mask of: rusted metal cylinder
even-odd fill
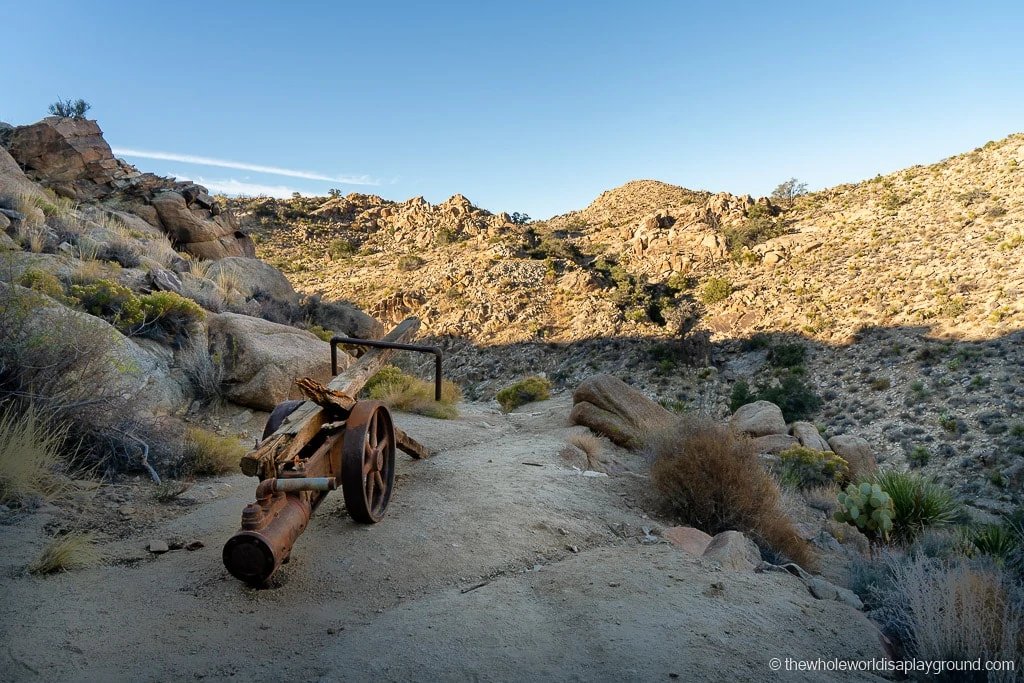
[[[260,528],[253,530],[240,530],[226,542],[221,556],[225,566],[233,576],[249,584],[258,585],[265,583],[288,557],[295,542],[307,526],[311,513],[311,508],[307,495],[287,495],[279,493],[273,497],[263,516],[270,518]],[[252,527],[254,522],[243,515],[243,526]]]

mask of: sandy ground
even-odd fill
[[[396,423],[440,453],[428,461],[413,461],[400,453],[395,492],[386,518],[375,526],[360,526],[348,520],[340,491],[325,500],[270,589],[252,589],[232,578],[221,565],[221,547],[237,528],[241,509],[251,499],[256,480],[238,476],[203,481],[188,494],[199,502],[186,507],[134,501],[137,517],[154,520],[129,533],[109,533],[102,567],[44,577],[26,575],[25,568],[46,543],[45,525],[54,523],[55,510],[6,516],[0,531],[0,681],[168,681],[232,679],[250,681],[444,681],[875,680],[869,675],[771,673],[770,658],[862,660],[884,656],[873,627],[853,609],[838,602],[814,600],[798,579],[779,573],[732,572],[644,534],[643,526],[656,534],[664,525],[648,517],[647,481],[637,476],[587,477],[567,466],[559,454],[568,437],[584,428],[565,426],[572,400],[566,395],[505,415],[482,404],[463,405],[462,417],[453,422],[396,413]],[[145,550],[149,539],[202,541],[204,548],[152,555]]]

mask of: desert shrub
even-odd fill
[[[52,103],[47,107],[50,114],[61,117],[84,118],[85,113],[91,108],[91,104],[80,98],[76,100],[58,98],[56,102]]]
[[[955,522],[961,514],[962,506],[950,490],[932,479],[915,472],[901,472],[891,469],[877,471],[872,479],[892,498],[894,511],[892,537],[895,542],[910,543],[925,529],[946,526]]]
[[[332,241],[328,248],[328,254],[331,260],[340,260],[354,255],[357,251],[357,246],[350,241],[342,238],[339,238]]]
[[[734,226],[723,229],[724,234],[728,248],[734,255],[740,253],[744,247],[749,247],[785,233],[786,229],[784,221],[780,218],[773,217],[770,209],[765,204],[755,204],[747,209],[747,220],[738,226]]]
[[[129,268],[133,268],[138,266],[141,262],[141,252],[137,247],[127,241],[119,239],[104,243],[100,247],[97,256],[100,260],[118,262],[122,267]]]
[[[771,337],[768,333],[758,332],[748,338],[742,340],[741,345],[741,350],[746,352],[770,348],[771,344]]]
[[[845,460],[831,451],[821,451],[795,446],[779,454],[779,471],[781,480],[784,484],[804,490],[841,482],[849,476],[849,467]]]
[[[16,401],[24,410],[30,403],[38,407],[45,419],[52,424],[66,424],[76,446],[66,449],[65,458],[75,466],[103,471],[138,465],[138,444],[126,437],[141,427],[131,406],[134,397],[131,385],[139,370],[129,361],[116,362],[111,350],[121,338],[116,332],[104,326],[98,326],[86,315],[61,306],[30,290],[0,283],[0,401]]]
[[[275,296],[261,290],[256,290],[253,295],[253,299],[258,305],[258,317],[276,323],[286,325],[295,325],[302,317],[302,310],[298,304]]]
[[[821,405],[821,398],[814,389],[795,374],[787,374],[781,378],[779,385],[762,389],[758,394],[758,400],[764,400],[776,404],[782,411],[785,421],[788,423],[805,419],[819,409]]]
[[[939,561],[923,557],[904,559],[892,557],[887,562],[891,579],[887,590],[880,591],[880,612],[884,615],[887,629],[899,638],[906,650],[906,655],[919,660],[942,661],[951,663],[1008,660],[1014,662],[1018,672],[1023,663],[1022,653],[1024,615],[1009,578],[1002,569],[970,562],[962,558],[950,561]],[[927,678],[942,681],[964,681],[1017,680],[1014,672],[963,671],[954,669]]]
[[[712,277],[705,283],[700,292],[700,300],[706,305],[710,305],[724,300],[732,294],[733,288],[731,282],[724,278]]]
[[[223,400],[222,387],[224,371],[223,366],[209,354],[209,350],[205,344],[193,340],[183,347],[177,356],[178,364],[189,380],[197,397],[208,404],[218,404]]]
[[[88,285],[75,285],[71,287],[70,293],[79,303],[83,310],[93,315],[105,319],[125,334],[144,322],[145,317],[140,301],[129,288],[109,280],[98,280]]]
[[[17,279],[17,284],[45,295],[59,301],[64,301],[64,289],[60,280],[54,275],[45,271],[33,269],[28,269]]]
[[[28,572],[34,574],[48,574],[91,567],[99,564],[103,556],[94,544],[95,537],[88,533],[72,532],[53,540],[27,568]]]
[[[999,523],[980,524],[969,528],[966,532],[966,539],[976,553],[990,557],[999,564],[1009,566],[1019,572],[1024,568],[1022,564],[1024,549],[1024,534],[1019,526],[1009,521],[1005,520]]]
[[[686,418],[680,425],[653,438],[650,452],[654,459],[651,470],[652,484],[671,515],[712,535],[728,530],[739,530],[751,536],[760,546],[806,567],[814,566],[814,558],[796,531],[792,521],[779,507],[780,493],[776,484],[760,465],[756,448],[751,441],[734,435],[727,427],[706,419]]]
[[[415,255],[407,254],[400,257],[397,262],[397,268],[401,271],[410,271],[415,270],[425,263],[424,259]]]
[[[199,322],[205,318],[205,311],[196,303],[173,292],[160,291],[142,296],[140,302],[144,317],[140,327],[132,330],[133,334],[146,336],[170,345],[174,348],[181,348],[193,335]]]
[[[504,412],[508,412],[525,404],[550,398],[551,383],[548,379],[538,376],[531,376],[502,389],[494,396]]]
[[[794,368],[803,364],[806,358],[807,347],[802,344],[796,342],[779,344],[771,348],[767,356],[767,360],[772,366],[782,368]]]
[[[442,380],[442,388],[441,401],[435,401],[435,388],[433,383],[406,374],[396,367],[388,365],[384,367],[374,375],[364,388],[369,398],[382,401],[390,407],[406,412],[420,414],[439,419],[453,419],[458,417],[457,403],[461,400],[461,393],[457,385],[446,380]]]
[[[32,498],[46,499],[60,492],[63,487],[62,481],[56,472],[61,461],[60,455],[67,435],[66,425],[55,426],[43,419],[36,408],[30,405],[22,409],[12,400],[0,405],[0,489],[0,504],[16,505]]]
[[[221,436],[200,428],[191,428],[186,432],[182,446],[184,470],[197,475],[217,475],[238,471],[240,461],[247,451],[237,438]]]
[[[922,467],[928,463],[931,457],[931,453],[926,447],[918,445],[911,450],[908,456],[908,461],[911,467]]]
[[[744,378],[736,381],[730,393],[730,411],[734,412],[744,405],[754,402],[758,400],[756,392],[752,391],[748,382]]]

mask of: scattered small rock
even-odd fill
[[[148,552],[155,554],[162,554],[168,552],[170,549],[166,541],[160,540],[150,540],[147,546]]]

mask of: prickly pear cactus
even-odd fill
[[[874,544],[880,540],[884,542],[888,540],[889,533],[892,529],[893,505],[891,498],[878,484],[865,482],[858,484],[850,484],[844,492],[839,493],[838,498],[839,507],[834,514],[835,520],[856,526]]]

